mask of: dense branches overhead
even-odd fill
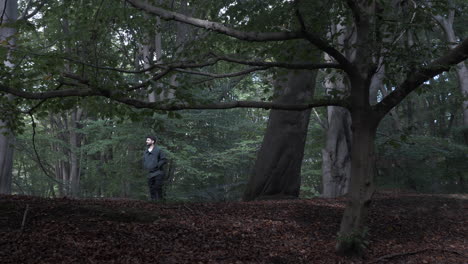
[[[29,19],[34,23],[35,15],[39,13],[41,17],[37,18],[40,22],[32,33],[26,26],[22,28],[27,35],[38,35],[37,27],[45,27],[47,33],[62,29],[54,29],[48,17],[49,13],[62,13],[71,19],[67,22],[86,25],[84,37],[68,36],[64,39],[76,37],[76,48],[94,54],[86,60],[70,56],[56,50],[62,40],[46,39],[45,43],[53,43],[46,47],[39,43],[48,37],[38,38],[39,46],[19,44],[17,50],[20,63],[17,70],[32,71],[41,71],[40,66],[51,73],[41,81],[30,84],[16,81],[1,82],[0,91],[13,94],[24,99],[45,99],[67,97],[80,97],[99,96],[136,107],[160,110],[198,109],[223,109],[237,107],[251,107],[294,110],[327,105],[336,105],[350,107],[346,99],[326,98],[311,100],[309,104],[301,105],[280,105],[269,102],[213,102],[188,100],[176,97],[170,101],[160,101],[153,103],[147,103],[141,91],[157,83],[164,86],[170,85],[163,80],[178,72],[188,76],[187,82],[194,81],[195,76],[204,77],[208,80],[227,78],[240,77],[260,71],[282,68],[289,69],[336,69],[345,71],[350,79],[361,78],[358,65],[346,58],[339,47],[334,47],[332,37],[325,39],[323,32],[316,26],[312,26],[311,19],[304,16],[300,1],[295,3],[271,1],[270,5],[287,6],[283,12],[291,12],[291,21],[278,21],[278,26],[271,26],[264,29],[249,24],[249,19],[240,20],[243,26],[227,25],[214,15],[209,16],[211,20],[200,19],[191,15],[204,13],[202,7],[191,6],[195,11],[188,13],[175,12],[169,7],[158,7],[155,3],[138,0],[126,0],[135,10],[123,3],[105,16],[101,5],[96,9],[90,9],[91,22],[85,23],[78,18],[74,21],[74,15],[83,11],[72,11],[79,7],[73,5],[66,12],[59,3],[54,2],[38,5],[32,9],[30,1],[24,8],[24,20]],[[186,48],[189,52],[198,41],[226,43],[232,47],[241,41],[250,46],[249,54],[242,56],[237,53],[231,53],[221,46],[216,50],[210,50],[177,58],[176,53],[166,52],[164,63],[158,58],[148,67],[137,67],[132,69],[135,63],[121,61],[132,57],[139,48],[139,30],[160,30],[155,17],[168,21],[174,21],[196,27],[204,33],[190,39]],[[374,107],[380,115],[384,115],[421,84],[466,59],[468,47],[466,39],[452,50],[430,63],[421,62],[396,85],[396,89]],[[282,61],[278,61],[265,52],[271,45],[286,48],[289,41],[303,41],[305,45],[310,45],[310,53],[316,48],[327,53],[334,59],[334,63],[308,63],[306,54],[303,61],[288,61],[289,57]],[[356,23],[360,23],[368,13],[358,2],[349,0],[346,6],[335,3],[341,9],[351,13]],[[114,52],[124,52],[114,57],[109,53],[102,56],[97,50],[105,50],[100,45],[109,45],[117,47]],[[219,14],[233,7],[235,3],[227,3],[212,12]],[[373,39],[364,49],[379,47],[379,39]],[[222,39],[211,36],[210,31],[233,38]],[[115,16],[127,22],[119,26],[111,12],[116,12]],[[27,60],[36,57],[46,57],[45,65],[41,66],[38,58]],[[23,73],[18,75],[43,76],[43,73]],[[37,54],[36,50],[41,47],[47,53]],[[98,28],[109,26],[108,33]],[[55,90],[58,84],[62,85],[63,89]],[[81,76],[81,80],[69,76]],[[262,17],[264,21],[274,18]],[[334,16],[333,9],[328,16]],[[270,29],[280,27],[280,31]],[[293,48],[287,52],[295,52]],[[323,27],[327,24],[322,21]]]

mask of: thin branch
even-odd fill
[[[197,27],[206,29],[242,40],[259,42],[270,41],[282,41],[286,40],[299,39],[303,38],[302,32],[246,32],[227,27],[220,23],[196,18],[184,15],[180,13],[170,11],[153,6],[145,2],[138,0],[125,0],[136,8],[148,13],[158,16],[167,21],[177,21]]]
[[[18,20],[20,20],[24,19],[29,11],[30,7],[31,8],[33,0],[29,0],[26,5],[25,10],[24,8],[23,14],[21,14],[18,18]]]
[[[255,67],[236,72],[224,74],[217,74],[204,72],[194,71],[189,70],[175,69],[175,71],[195,75],[199,75],[203,76],[212,77],[209,79],[227,78],[236,77],[248,74],[257,71],[265,70],[271,68],[269,67],[266,66],[262,67]]]
[[[166,63],[155,64],[147,68],[140,70],[130,70],[114,68],[110,67],[96,66],[91,64],[68,58],[63,58],[63,59],[80,64],[91,67],[101,69],[133,74],[139,74],[147,72],[156,69],[154,68],[165,69],[171,68],[172,69],[178,68],[180,69],[193,68],[202,68],[208,66],[214,65],[219,61],[225,61],[240,64],[252,66],[269,67],[275,67],[291,69],[310,69],[308,70],[329,68],[344,69],[341,65],[337,63],[298,63],[276,62],[254,61],[250,61],[246,60],[236,59],[232,57],[222,56],[211,54],[215,57],[203,63],[193,63],[193,61],[185,61]]]
[[[223,56],[215,56],[220,60],[241,64],[252,66],[257,66],[264,67],[262,66],[271,67],[275,67],[291,69],[306,69],[310,70],[321,69],[329,68],[344,69],[343,66],[337,63],[296,63],[276,62],[254,61],[249,61],[237,59],[231,57]]]
[[[63,182],[59,181],[48,174],[46,169],[41,161],[39,154],[38,154],[35,142],[35,138],[36,132],[35,127],[36,129],[36,124],[32,113],[29,113],[32,123],[33,132],[32,137],[32,143],[34,152],[36,156],[38,162],[41,168],[45,175],[53,181],[60,185],[63,185]]]
[[[143,70],[135,71],[131,71],[106,67],[100,67],[88,64],[87,65],[91,67],[96,67],[101,69],[112,70],[128,73],[142,73],[157,68],[164,69],[152,77],[127,89],[127,91],[131,91],[143,88],[164,77],[172,71],[184,72],[184,73],[200,75],[216,78],[225,78],[234,77],[250,73],[254,71],[264,70],[268,68],[275,67],[294,69],[307,69],[309,70],[331,68],[342,69],[342,65],[335,63],[296,63],[276,62],[254,61],[250,61],[235,59],[231,57],[214,55],[214,57],[206,62],[202,63],[184,62],[185,61],[161,64],[156,64]],[[223,61],[252,66],[257,66],[256,68],[252,68],[241,71],[240,72],[224,74],[216,74],[199,72],[195,71],[184,70],[182,69],[195,68],[202,68],[216,64],[219,61]],[[77,76],[71,75],[67,73],[65,76],[74,79],[80,80]]]
[[[20,231],[23,232],[24,230],[24,228],[26,220],[27,215],[29,208],[29,204],[26,204],[26,207],[23,215]]]
[[[139,0],[125,0],[129,3],[145,12],[158,16],[166,20],[172,20],[180,22],[213,31],[242,40],[249,41],[265,42],[268,41],[280,41],[296,39],[307,39],[312,44],[321,50],[327,53],[335,59],[343,68],[348,74],[355,74],[354,68],[344,55],[328,44],[318,36],[310,32],[307,32],[304,28],[299,32],[246,32],[227,27],[219,23],[211,21],[198,19],[175,12],[156,7]]]
[[[169,68],[168,68],[155,75],[149,79],[145,81],[144,81],[140,84],[135,85],[127,89],[127,91],[132,91],[146,87],[152,83],[153,82],[155,82],[161,79],[175,69]]]
[[[317,121],[324,130],[328,130],[329,124],[328,126],[328,121],[326,120],[322,120],[318,113],[314,108],[313,111],[315,115],[315,117]]]
[[[30,0],[27,5],[26,9],[25,9],[23,14],[17,19],[20,20],[26,20],[32,17],[37,14],[40,10],[47,2],[46,0],[41,1],[38,6],[37,6],[35,10],[28,14],[28,12],[31,7],[32,0]]]
[[[437,75],[449,70],[453,66],[467,59],[468,57],[468,38],[463,41],[463,42],[443,56],[435,60],[425,67],[410,73],[409,74],[405,81],[402,82],[401,85],[387,96],[380,102],[373,107],[381,118],[402,101],[406,96],[425,82]]]
[[[44,99],[57,98],[70,97],[75,96],[80,97],[95,96],[102,95],[101,92],[89,88],[77,89],[68,89],[53,91],[36,92],[34,93],[8,87],[0,83],[0,90],[6,93],[10,93],[22,98],[39,100]]]

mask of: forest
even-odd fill
[[[61,248],[48,238],[49,234],[60,241],[60,230],[81,230],[68,237],[89,258],[84,262],[66,250],[36,261],[43,263],[149,263],[153,257],[161,257],[161,263],[387,263],[465,263],[467,258],[465,215],[468,181],[468,27],[468,3],[463,0],[331,0],[327,1],[281,0],[0,0],[0,235],[0,263],[35,263],[30,252],[41,255],[40,240],[47,240],[51,248]],[[166,156],[163,202],[149,202],[148,179],[142,161],[148,136],[157,137],[156,144]],[[142,245],[154,242],[156,254],[140,251],[133,245],[96,243],[105,229],[117,240],[126,240],[117,233],[126,234]],[[238,253],[218,247],[215,232]],[[159,239],[166,239],[178,253],[170,256]],[[87,250],[81,243],[109,249],[107,253]],[[124,259],[114,259],[120,247],[130,248]],[[189,244],[208,239],[205,247]],[[404,262],[390,262],[400,257],[412,257]],[[381,239],[395,236],[391,246]],[[188,231],[198,233],[198,238],[183,235]],[[143,236],[144,230],[152,230],[152,238]],[[425,255],[425,262],[420,262],[417,255]],[[52,229],[50,221],[59,223]]]

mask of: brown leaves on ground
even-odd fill
[[[0,196],[0,263],[240,263],[425,263],[468,263],[466,197],[379,194],[375,197],[369,218],[369,246],[363,257],[346,258],[335,255],[334,246],[344,205],[344,199],[319,199],[221,203],[159,204],[130,200],[62,199],[48,199],[20,196]]]

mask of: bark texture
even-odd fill
[[[334,106],[327,106],[327,117],[328,123],[326,137],[325,147],[322,151],[322,183],[323,189],[322,196],[328,198],[335,198],[344,195],[348,192],[349,182],[351,175],[351,117],[350,113],[346,108]],[[346,26],[344,21],[331,27],[330,35],[338,34],[337,43],[344,48],[346,57],[351,58],[355,57],[355,51],[352,45],[355,41],[355,36],[353,26]],[[349,94],[349,85],[345,75],[335,71],[331,76],[327,78],[325,85],[328,94],[335,92],[339,92],[338,96],[342,98],[344,94]],[[327,54],[324,59],[328,62],[334,61]]]
[[[252,200],[262,198],[298,197],[301,183],[300,175],[306,137],[311,109],[300,111],[271,110],[266,132],[254,166],[253,173],[250,178],[244,196],[244,200]],[[314,92],[316,71],[289,71],[286,76],[286,80],[282,81],[278,80],[275,84],[276,97],[275,102],[288,103],[302,103],[311,98]]]
[[[346,208],[341,222],[338,241],[336,249],[339,254],[348,254],[359,253],[362,249],[362,243],[366,236],[366,232],[364,224],[367,218],[372,196],[374,192],[374,185],[373,181],[375,161],[374,146],[374,141],[378,122],[367,120],[370,113],[360,113],[356,110],[352,115],[353,123],[352,127],[353,133],[353,147],[351,152],[352,158],[351,174],[352,176],[350,183]]]
[[[8,125],[7,121],[1,119],[0,116],[0,194],[11,194],[13,160],[15,137]],[[16,22],[18,15],[18,6],[16,0],[0,0],[0,11],[1,17],[0,26],[0,40],[2,46],[6,46],[8,50],[14,48],[15,42],[14,34],[16,33],[16,29],[8,24]],[[5,61],[3,62],[7,68],[15,67],[10,60],[10,54],[8,53]],[[10,95],[6,95],[6,100],[12,100],[14,96]]]
[[[14,146],[15,138],[9,129],[4,127],[6,123],[0,120],[0,194],[11,194],[12,176]]]
[[[328,129],[325,147],[322,151],[322,171],[323,191],[322,196],[328,198],[333,198],[341,196],[348,192],[349,182],[351,170],[351,145],[352,141],[351,124],[351,117],[349,112],[347,109],[340,107],[328,107]]]

